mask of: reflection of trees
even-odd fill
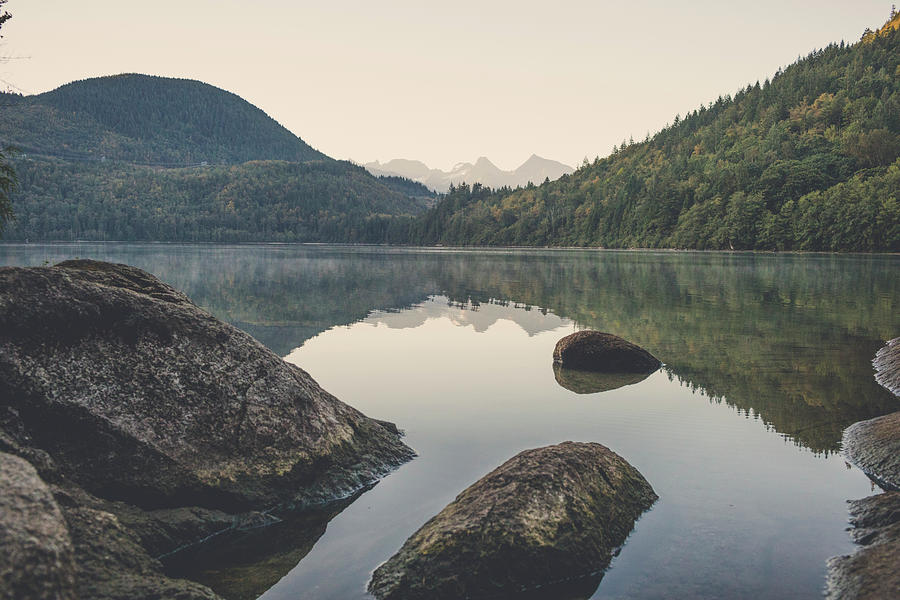
[[[409,251],[388,248],[171,246],[52,248],[30,262],[90,255],[144,267],[181,289],[220,318],[236,323],[282,354],[329,327],[357,322],[375,309],[392,310],[421,302],[430,294],[443,293],[456,303],[506,302],[538,307],[575,321],[579,326],[613,332],[642,346],[665,362],[668,370],[682,382],[742,411],[758,414],[765,423],[805,447],[824,452],[837,450],[842,429],[851,422],[899,409],[898,402],[872,380],[871,358],[884,340],[897,336],[900,292],[896,257],[870,256],[646,252],[540,251],[503,252]]]
[[[895,334],[899,283],[891,274],[897,263],[895,258],[831,256],[615,253],[557,253],[540,265],[533,260],[494,260],[495,265],[472,268],[478,288],[499,296],[547,307],[583,326],[616,333],[648,349],[666,363],[667,369],[681,381],[744,412],[759,414],[766,424],[813,451],[836,451],[843,427],[857,420],[896,410],[897,402],[873,383],[870,359],[883,340]],[[472,279],[460,279],[456,289],[447,290],[451,297],[471,297]]]

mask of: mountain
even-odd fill
[[[762,84],[758,82],[694,110],[642,143],[623,142],[611,155],[538,187],[516,190],[493,190],[477,185],[456,187],[426,214],[408,222],[397,241],[416,244],[641,247],[719,249],[859,251],[900,251],[900,16],[875,33],[868,31],[857,44],[833,44],[809,54]]]
[[[26,97],[4,94],[4,117],[0,122],[0,138],[26,152],[72,159],[97,160],[102,158],[151,164],[184,166],[194,163],[238,163],[247,161],[272,159],[302,162],[328,159],[256,107],[234,94],[198,81],[133,74],[124,74],[72,82],[46,93]]]
[[[572,168],[562,163],[542,158],[533,154],[526,162],[513,171],[503,171],[485,157],[478,158],[475,163],[458,163],[449,171],[442,171],[438,169],[432,169],[420,161],[401,159],[394,159],[384,163],[376,161],[364,165],[369,172],[375,175],[396,175],[420,182],[429,188],[442,193],[447,192],[452,185],[479,183],[492,188],[508,187],[513,188],[526,186],[530,183],[541,183],[546,179],[555,180],[565,174],[573,172]]]
[[[16,220],[7,226],[6,240],[53,240],[94,239],[181,241],[352,241],[362,235],[379,237],[370,227],[375,217],[416,215],[432,203],[434,194],[418,183],[400,178],[376,178],[357,165],[332,159],[314,149],[256,107],[236,95],[197,81],[130,74],[74,82],[47,93],[32,96],[2,95],[3,117],[0,121],[0,146],[10,144],[20,149],[14,160],[20,184],[12,197]]]

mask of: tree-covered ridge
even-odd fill
[[[181,166],[194,163],[239,163],[251,160],[284,160],[300,162],[328,159],[256,107],[234,94],[198,81],[133,74],[124,74],[72,82],[49,92],[32,96],[2,95],[3,118],[0,122],[0,140],[20,146],[22,151],[75,160],[99,160],[103,158],[157,165]]]
[[[735,95],[703,106],[641,143],[625,142],[608,157],[587,163],[573,174],[538,187],[493,191],[477,185],[456,187],[433,210],[408,226],[399,240],[420,244],[637,247],[900,251],[900,46],[900,32],[890,25],[852,45],[834,44],[808,55],[763,84],[749,85]]]
[[[69,161],[26,157],[15,161],[21,185],[13,200],[17,216],[6,231],[6,240],[113,240],[238,242],[243,241],[316,242],[356,241],[384,237],[384,223],[403,215],[409,218],[425,210],[425,200],[407,197],[405,188],[393,182],[380,182],[361,167],[335,160],[300,163],[284,161],[252,161],[243,164],[164,169],[123,163]]]

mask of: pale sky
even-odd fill
[[[442,169],[485,155],[503,169],[512,169],[533,153],[576,166],[586,156],[605,155],[624,138],[641,139],[685,112],[763,78],[831,41],[857,41],[866,27],[877,28],[889,17],[892,2],[880,0],[708,0],[616,2],[597,0],[429,1],[265,0],[158,0],[152,3],[129,0],[9,0],[1,54],[15,58],[0,65],[2,87],[29,94],[44,92],[75,79],[129,72],[198,79],[236,93],[256,105],[313,146],[331,156],[361,161],[412,158]]]

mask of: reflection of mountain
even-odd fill
[[[374,248],[271,246],[47,246],[28,259],[32,265],[78,255],[126,262],[145,268],[180,288],[219,317],[238,324],[282,355],[319,332],[366,318],[374,310],[394,310],[421,303],[434,294],[480,308],[457,317],[479,328],[499,317],[515,321],[529,332],[541,331],[541,311],[509,308],[491,301],[497,298],[545,308],[582,326],[616,333],[658,355],[672,375],[743,412],[752,412],[773,428],[814,451],[836,451],[845,425],[899,409],[900,403],[873,381],[870,361],[876,350],[900,328],[900,284],[897,257],[569,251],[447,251]],[[373,315],[397,326],[412,326],[403,319],[420,319],[414,312]],[[7,263],[16,264],[16,247],[0,248]]]
[[[400,329],[420,326],[429,319],[447,317],[455,324],[464,327],[471,326],[477,332],[483,332],[500,320],[507,320],[519,325],[530,337],[545,331],[556,329],[566,324],[566,320],[547,312],[527,305],[511,305],[507,302],[490,300],[483,302],[450,302],[446,296],[432,296],[426,301],[416,305],[414,310],[375,312],[365,320],[369,323],[383,324],[391,328]]]

